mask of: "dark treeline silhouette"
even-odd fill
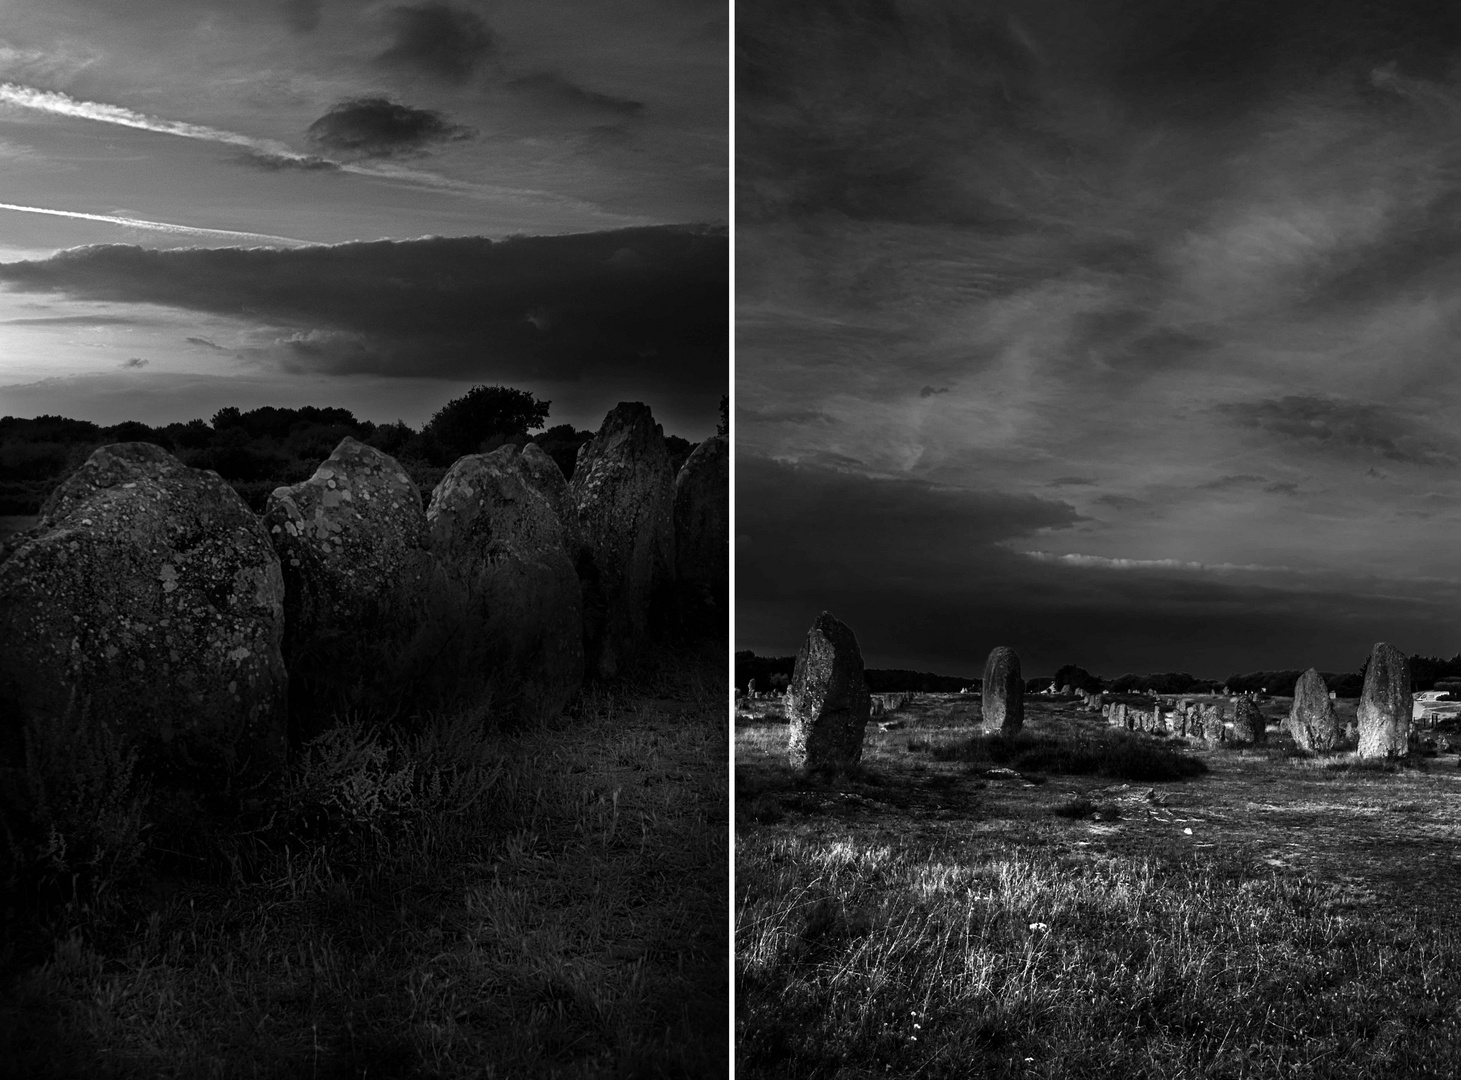
[[[150,442],[165,448],[189,466],[213,470],[230,484],[253,510],[260,512],[274,487],[305,481],[343,438],[349,435],[395,457],[427,497],[450,465],[465,454],[490,451],[508,443],[521,446],[532,440],[555,460],[567,478],[571,478],[579,448],[595,434],[563,423],[537,432],[547,419],[550,403],[515,388],[478,386],[444,405],[419,431],[400,421],[380,424],[358,419],[345,408],[306,406],[294,408],[267,406],[246,411],[230,406],[218,410],[208,423],[200,419],[154,426],[131,420],[108,426],[48,414],[31,419],[0,417],[0,514],[33,515],[60,481],[80,466],[97,447],[116,442]],[[673,469],[678,470],[695,446],[687,440],[669,434],[664,438]]]
[[[867,668],[864,676],[871,693],[918,692],[957,692],[966,687],[980,687],[980,679],[941,675],[904,669],[883,669]],[[755,678],[757,691],[783,688],[794,671],[795,656],[762,657],[748,650],[735,653],[734,685],[740,690],[744,690],[749,680]]]
[[[1076,665],[1067,664],[1058,669],[1053,677],[1040,676],[1026,680],[1026,692],[1037,693],[1051,687],[1116,694],[1177,696],[1221,692],[1225,689],[1234,694],[1263,692],[1275,696],[1292,696],[1302,669],[1265,670],[1232,675],[1221,681],[1200,678],[1184,672],[1125,674],[1108,680]],[[980,679],[932,674],[901,669],[868,669],[865,674],[870,692],[956,692],[963,688],[980,689]],[[740,651],[735,656],[735,687],[745,689],[748,680],[755,677],[758,691],[782,687],[794,670],[795,656],[761,657],[750,651]],[[1413,691],[1449,690],[1461,695],[1461,653],[1448,660],[1415,654],[1409,657]],[[1319,672],[1328,689],[1341,698],[1358,698],[1362,691],[1367,657],[1356,672]]]

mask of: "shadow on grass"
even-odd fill
[[[1115,779],[1143,782],[1177,781],[1208,773],[1205,762],[1150,739],[1117,732],[1102,736],[1066,739],[1021,732],[1010,735],[999,734],[979,735],[951,742],[909,739],[910,752],[927,751],[934,760],[1006,767],[1025,773],[1043,773],[1061,775],[1096,775]]]

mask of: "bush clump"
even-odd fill
[[[999,765],[1019,771],[1063,775],[1098,775],[1114,779],[1143,782],[1180,780],[1208,772],[1205,763],[1178,750],[1145,738],[1117,732],[1097,738],[1062,739],[1025,732],[1012,734],[976,735],[967,739],[929,746],[934,760]]]

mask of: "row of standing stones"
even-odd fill
[[[872,710],[861,654],[852,630],[825,611],[815,621],[799,651],[787,697],[789,763],[796,768],[837,767],[860,761],[866,725]],[[1412,707],[1407,657],[1388,643],[1375,644],[1367,670],[1354,733],[1345,733],[1321,676],[1312,668],[1299,679],[1286,725],[1300,749],[1313,752],[1333,750],[1356,741],[1360,757],[1398,757],[1408,752]],[[1111,726],[1138,731],[1157,731],[1202,741],[1259,744],[1266,740],[1266,721],[1253,700],[1238,698],[1229,717],[1219,705],[1180,701],[1168,713],[1159,706],[1147,711],[1118,702],[1105,703],[1099,693],[1081,693],[1086,708],[1101,712]],[[1023,728],[1024,686],[1017,654],[1002,645],[991,651],[984,669],[981,708],[983,730],[1009,735]]]
[[[347,437],[307,481],[274,490],[261,518],[214,472],[189,468],[151,443],[122,443],[99,448],[47,501],[36,525],[0,552],[0,766],[22,763],[26,726],[66,718],[126,732],[168,766],[279,767],[293,742],[315,735],[339,712],[413,703],[462,701],[487,694],[499,714],[529,720],[559,713],[588,677],[614,676],[656,626],[712,637],[724,632],[728,594],[728,445],[724,436],[702,442],[675,476],[658,426],[643,403],[620,403],[580,451],[571,483],[535,443],[460,458],[435,488],[428,504],[395,459]]]

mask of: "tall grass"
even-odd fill
[[[950,846],[932,854],[925,842],[863,842],[853,837],[814,839],[763,832],[739,840],[736,914],[737,1076],[747,1077],[920,1076],[1172,1077],[1223,1076],[1346,1077],[1453,1076],[1461,1040],[1461,930],[1402,914],[1386,921],[1353,919],[1322,881],[1284,876],[1246,879],[1194,861],[1178,867],[1118,856],[1084,861],[1034,852]]]
[[[723,1075],[726,1068],[726,732],[713,672],[662,678],[665,686],[708,688],[704,696],[650,701],[612,685],[583,694],[572,716],[505,732],[482,706],[428,717],[410,729],[346,720],[296,753],[287,783],[268,793],[240,793],[227,805],[171,795],[146,807],[172,823],[151,833],[131,872],[101,890],[80,883],[24,905],[10,893],[0,975],[0,1075],[154,1077]],[[28,838],[21,844],[33,868],[38,857]],[[192,837],[181,826],[196,813]]]
[[[1208,772],[1205,762],[1148,736],[1117,731],[1075,735],[1044,735],[1023,731],[1008,735],[1000,733],[980,734],[952,741],[938,741],[925,737],[909,738],[909,751],[927,751],[934,760],[1006,767],[1022,772],[1070,775],[1095,775],[1140,782],[1183,780]]]

